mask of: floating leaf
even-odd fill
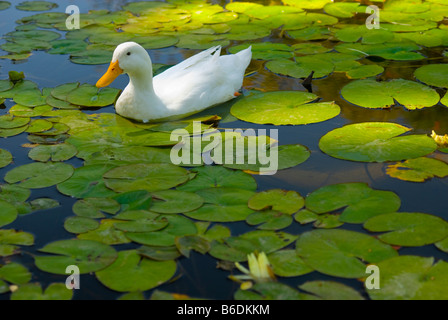
[[[27,268],[20,264],[18,263],[12,262],[2,266],[0,269],[0,279],[2,279],[11,283],[16,284],[24,284],[30,281],[31,279],[31,274],[28,270]]]
[[[126,232],[151,232],[160,230],[164,228],[168,225],[168,221],[163,219],[157,219],[159,220],[151,219],[144,218],[142,219],[138,219],[131,221],[119,222],[115,222],[114,227],[119,230]],[[120,216],[123,218],[123,215]]]
[[[151,49],[156,49],[168,47],[175,45],[179,40],[179,38],[172,36],[155,35],[153,36],[137,37],[132,40],[136,42],[146,49],[150,50]]]
[[[253,211],[246,206],[249,199],[254,193],[251,191],[240,189],[224,187],[220,187],[218,188],[213,188],[200,190],[196,192],[203,198],[205,203],[203,206],[196,210],[183,213],[188,217],[199,220],[221,222],[238,221],[245,220]]]
[[[210,244],[208,240],[204,238],[197,235],[187,235],[182,237],[178,237],[174,240],[176,241],[176,246],[179,252],[184,256],[188,258],[190,257],[190,250],[194,250],[202,254],[203,254],[207,253],[210,249]]]
[[[266,63],[266,68],[271,71],[275,73],[292,77],[297,78],[307,78],[314,70],[313,78],[322,78],[327,76],[333,72],[334,66],[331,62],[323,61],[317,57],[309,56],[303,57],[297,57],[294,61],[283,59],[273,60]]]
[[[345,183],[325,186],[311,193],[306,199],[306,207],[313,212],[319,214],[326,213],[345,208],[342,213],[339,220],[343,222],[356,223],[361,223],[374,216],[386,213],[391,213],[396,211],[400,208],[401,200],[394,192],[388,191],[373,190],[367,184],[361,183]]]
[[[17,5],[16,8],[20,10],[29,11],[44,11],[52,9],[57,7],[59,6],[55,3],[46,1],[24,1]]]
[[[165,191],[161,191],[151,194],[154,200],[152,205],[150,208],[151,211],[159,213],[168,214],[182,213],[191,211],[201,207],[204,201],[200,196],[194,193],[190,192],[171,190],[167,190]]]
[[[100,107],[110,105],[114,103],[120,91],[120,90],[113,88],[104,88],[100,90],[94,86],[88,84],[84,84],[70,92],[67,96],[67,101],[72,104],[77,105],[88,107]]]
[[[255,212],[251,214],[247,217],[246,222],[250,225],[258,225],[256,229],[267,230],[279,230],[287,227],[291,224],[293,219],[290,215],[274,211],[268,210],[263,210],[265,211]]]
[[[422,157],[420,158],[412,159],[402,162],[395,164],[389,165],[386,170],[386,173],[392,177],[400,179],[400,180],[416,182],[422,182],[428,179],[432,178],[436,176],[442,178],[448,175],[448,164],[442,161],[436,159],[430,158]]]
[[[85,199],[79,200],[73,205],[73,212],[77,215],[82,217],[95,218],[103,218],[104,216],[103,211],[110,214],[114,214],[120,210],[120,204],[116,200],[108,198],[96,198],[90,197]]]
[[[140,256],[136,250],[119,251],[117,260],[107,268],[96,273],[97,279],[104,285],[110,289],[121,292],[126,292],[145,291],[153,288],[167,281],[175,274],[176,268],[176,263],[173,261],[154,261]]]
[[[91,65],[106,64],[110,62],[112,58],[112,51],[107,50],[95,49],[91,49],[89,50],[85,50],[80,52],[72,53],[70,57],[70,61],[74,63],[81,64]]]
[[[324,300],[364,300],[361,294],[354,289],[341,283],[339,283],[332,281],[309,281],[298,287],[301,289],[310,293],[311,293]]]
[[[66,267],[70,265],[77,265],[81,274],[85,274],[103,269],[113,263],[117,257],[117,253],[114,248],[96,241],[70,239],[72,240],[60,240],[48,244],[38,251],[46,253],[51,253],[55,255],[43,255],[35,256],[35,264],[40,270],[51,273],[65,275]]]
[[[44,119],[35,119],[37,120],[32,120],[27,129],[26,132],[33,133],[37,133],[46,131],[50,130],[53,126],[53,123]]]
[[[65,40],[56,40],[51,42],[52,47],[53,48],[48,51],[48,53],[53,54],[69,54],[81,52],[85,50],[87,46],[87,42],[80,40],[69,40],[63,39]]]
[[[314,270],[307,265],[306,265],[304,261],[300,258],[294,250],[288,249],[277,251],[268,255],[268,259],[272,266],[274,274],[283,277],[294,277],[303,275],[309,273]]]
[[[65,283],[53,283],[48,286],[43,293],[42,286],[38,283],[30,283],[19,286],[19,288],[11,294],[11,300],[71,300],[73,295],[73,290],[67,290]]]
[[[149,208],[151,203],[152,203],[152,199],[151,195],[148,191],[142,190],[135,191],[131,191],[118,194],[112,198],[121,205],[122,211],[130,210],[141,210],[141,209],[145,210]]]
[[[120,192],[139,190],[156,191],[169,189],[178,185],[188,180],[188,171],[182,168],[169,164],[133,164],[115,168],[109,171],[104,174],[105,183],[107,187],[115,191]]]
[[[114,227],[117,220],[111,219],[103,219],[100,224],[98,228],[92,230],[78,235],[78,239],[87,240],[91,240],[95,241],[109,245],[113,245],[129,243],[131,241],[125,236],[124,232]]]
[[[102,179],[103,174],[107,172],[115,166],[107,165],[93,165],[76,168],[71,178],[57,185],[57,190],[63,194],[79,198],[96,197],[107,197],[115,195],[116,193],[106,187],[103,178]]]
[[[448,72],[448,64],[430,64],[421,67],[415,70],[414,75],[418,80],[428,85],[445,88],[448,88],[448,80],[446,79],[446,75]]]
[[[388,82],[377,82],[373,80],[359,80],[351,82],[342,89],[341,94],[348,102],[367,108],[387,108],[395,104],[395,100],[400,104],[411,110],[434,106],[439,102],[440,98],[439,94],[434,90],[424,85],[414,82],[401,79],[395,79]]]
[[[99,226],[99,222],[93,219],[85,217],[81,217],[77,216],[78,217],[70,217],[66,219],[64,223],[64,227],[68,232],[73,233],[80,234],[78,233],[83,233],[97,229]]]
[[[162,247],[158,246],[151,247],[149,246],[142,246],[137,250],[139,254],[140,255],[146,257],[150,259],[159,261],[174,260],[180,257],[181,255],[175,246]]]
[[[448,297],[446,287],[448,284],[448,264],[441,260],[434,264],[434,257],[405,256],[400,256],[380,262],[377,265],[381,272],[381,290],[367,290],[371,299],[376,300],[446,300]],[[401,284],[398,287],[397,283]]]
[[[39,198],[31,201],[30,202],[31,207],[32,211],[45,210],[57,207],[61,204],[56,200],[48,198]]]
[[[362,261],[370,263],[376,263],[389,258],[397,256],[397,252],[389,246],[370,236],[360,233],[352,231],[337,229],[332,229],[328,230],[316,230],[301,234],[296,243],[297,254],[304,260],[307,265],[320,272],[328,275],[345,278],[360,278],[365,276],[366,265]]]
[[[215,187],[224,187],[244,189],[254,191],[257,187],[255,179],[250,175],[241,171],[233,170],[219,166],[205,166],[191,169],[190,172],[198,173],[195,178],[182,185],[177,187],[178,190],[194,192],[200,190]]]
[[[0,149],[0,168],[1,168],[5,167],[11,163],[13,159],[12,155],[9,151],[2,149]]]
[[[44,88],[42,92],[38,89],[33,89],[25,90],[21,91],[14,95],[14,100],[16,103],[24,106],[33,107],[44,105],[46,104],[46,98],[50,93],[52,89],[50,88]]]
[[[321,122],[337,116],[340,112],[339,106],[332,102],[316,103],[308,103],[317,99],[317,96],[311,93],[292,91],[280,91],[276,92],[262,93],[247,97],[238,101],[231,107],[231,113],[239,119],[250,122],[264,124],[286,125],[291,124],[295,125]]]
[[[442,240],[448,236],[448,223],[444,220],[438,217],[432,215],[420,213],[407,213],[397,212],[377,216],[370,219],[364,224],[364,228],[373,232],[388,232],[377,236],[382,241],[391,244],[401,246],[407,246],[411,247],[427,245]]]
[[[4,10],[10,7],[11,3],[7,1],[0,1],[0,11],[3,10]]]
[[[8,114],[6,115],[0,116],[0,128],[3,129],[8,129],[22,127],[27,124],[28,124],[30,120],[29,118],[19,117],[13,117],[12,115]]]
[[[20,166],[13,169],[6,174],[4,179],[9,183],[18,183],[19,181],[21,187],[34,189],[37,188],[45,188],[62,182],[70,178],[74,171],[73,166],[63,163],[58,163],[46,162],[44,163],[32,163]]]
[[[17,217],[18,213],[16,208],[11,204],[5,201],[1,200],[0,201],[0,213],[1,211],[0,220],[0,227],[2,227],[9,224],[14,221]]]
[[[234,298],[237,300],[309,300],[313,298],[308,295],[304,294],[282,283],[278,282],[268,282],[264,283],[256,283],[250,290],[246,290],[238,289],[235,294]]]
[[[363,123],[351,124],[332,131],[323,136],[319,142],[319,146],[322,151],[336,158],[355,161],[372,162],[396,161],[417,158],[431,153],[435,151],[437,146],[434,140],[425,135],[411,135],[399,136],[411,130],[410,129],[395,123],[379,122],[367,122]]]
[[[32,234],[26,232],[22,232],[14,230],[10,230],[0,229],[0,256],[7,256],[15,254],[19,249],[18,245],[30,246],[34,244],[34,238]]]
[[[64,161],[69,159],[76,155],[77,150],[74,146],[69,144],[63,143],[64,144],[48,145],[41,145],[37,146],[30,150],[28,156],[32,159],[36,161],[40,161],[44,162],[51,161]]]
[[[300,209],[304,206],[304,199],[300,195],[300,194],[294,191],[289,191],[278,189],[271,189],[273,190],[264,191],[256,194],[249,199],[248,205],[250,209],[257,210],[261,210],[265,209],[269,207],[273,210],[288,214],[292,214]]]

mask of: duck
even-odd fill
[[[235,54],[221,55],[221,46],[214,46],[188,58],[153,77],[152,61],[147,51],[142,46],[135,42],[126,42],[118,45],[114,51],[110,64],[106,72],[96,83],[96,88],[102,88],[111,84],[119,75],[124,74],[129,75],[129,82],[115,103],[116,113],[126,118],[132,119],[143,123],[178,120],[238,97],[242,87],[245,71],[252,59],[251,46]]]

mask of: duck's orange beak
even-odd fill
[[[106,73],[100,78],[96,84],[96,87],[100,88],[105,87],[111,84],[119,75],[123,73],[123,70],[119,67],[119,63],[118,60],[114,62],[111,62],[109,67]]]

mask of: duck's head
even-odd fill
[[[116,77],[123,73],[126,73],[131,75],[138,74],[143,72],[147,73],[148,72],[147,68],[150,67],[152,73],[152,63],[148,54],[144,48],[135,42],[126,42],[117,46],[114,51],[111,63],[106,73],[100,78],[96,84],[97,88],[101,88],[107,86],[113,82]]]

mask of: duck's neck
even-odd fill
[[[155,96],[153,85],[153,79],[152,75],[153,73],[151,64],[146,66],[142,66],[142,68],[128,73],[130,80],[129,85],[138,92],[144,92],[147,94]]]

